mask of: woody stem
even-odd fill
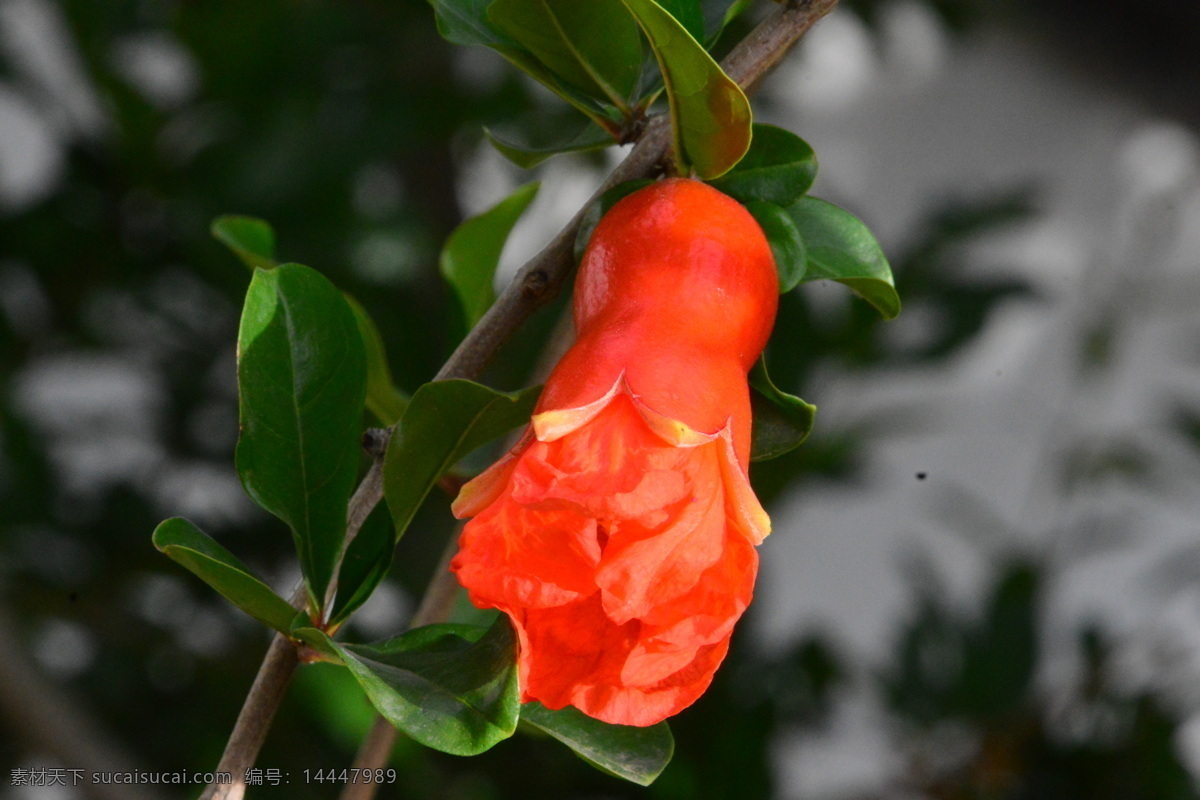
[[[573,245],[587,208],[607,190],[623,182],[657,175],[666,161],[671,141],[670,120],[663,114],[648,121],[629,156],[614,169],[585,205],[543,250],[528,261],[445,363],[433,380],[477,378],[492,358],[522,324],[556,295],[574,269]],[[838,0],[789,0],[738,43],[721,64],[724,71],[747,91],[752,91],[816,22],[835,8]],[[277,635],[247,697],[220,763],[234,767],[235,778],[255,761],[270,720],[283,697],[296,659],[279,658],[278,651],[287,642]],[[353,538],[369,513],[382,499],[381,461],[378,457],[350,503],[347,536]],[[378,719],[375,732],[360,752],[355,766],[375,768],[386,764],[396,732],[381,732]],[[433,577],[425,597],[446,597],[455,587],[453,575],[443,566]],[[411,622],[412,626],[445,620],[450,606],[438,603],[424,619],[419,611]],[[361,784],[368,792],[351,793],[352,784],[343,795],[344,800],[370,800],[375,784]],[[240,800],[245,786],[220,794],[229,800]],[[203,797],[214,797],[221,787],[209,786]],[[452,554],[457,543],[451,542],[447,551]]]

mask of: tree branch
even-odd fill
[[[526,263],[433,379],[477,378],[501,347],[530,316],[556,296],[574,268],[574,242],[587,209],[607,190],[626,181],[653,176],[661,169],[671,143],[670,120],[664,114],[651,119],[628,157],[616,167],[584,206],[543,250]],[[753,90],[815,23],[837,5],[838,0],[790,0],[743,39],[721,63],[726,73],[748,91]],[[261,738],[243,736],[239,730],[250,707],[258,710],[255,719],[269,720],[281,699],[296,660],[271,659],[277,645],[289,644],[283,636],[277,636],[250,692],[226,752],[227,757],[236,739],[243,744],[236,763],[251,766],[261,745]],[[384,496],[379,470],[382,461],[378,458],[351,502],[347,538],[355,536],[364,519]],[[396,733],[379,732],[379,722],[357,757],[356,766],[379,766],[386,763]],[[422,603],[422,611],[431,597],[444,597],[455,588],[453,575],[443,565],[433,577]],[[239,800],[243,790],[220,795],[206,793],[202,799]],[[419,611],[411,622],[413,626],[442,620],[446,612],[425,619]],[[372,790],[364,794],[343,794],[345,798],[372,798],[374,784],[362,784]],[[452,555],[457,544],[452,540],[447,551]]]
[[[209,784],[201,796],[201,800],[240,800],[244,795],[246,786],[245,779],[246,770],[253,766],[269,729],[274,716],[285,695],[292,675],[298,663],[297,649],[290,639],[277,633],[273,638],[239,715],[216,771],[230,773],[234,781],[228,784]]]

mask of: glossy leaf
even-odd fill
[[[464,380],[449,380],[426,384],[418,389],[390,440],[384,467],[384,489],[397,540],[402,535],[431,488],[440,477],[465,455],[517,426],[528,422],[540,387],[509,394],[497,392],[479,384]]]
[[[484,132],[491,144],[503,155],[518,166],[529,169],[558,154],[573,152],[579,153],[600,150],[614,144],[614,139],[609,133],[590,121],[580,132],[575,135],[560,141],[537,145],[517,142],[485,127]]]
[[[787,207],[799,200],[811,187],[817,172],[817,164],[814,151],[804,140],[787,130],[772,125],[754,124],[753,129],[753,140],[747,153],[733,169],[712,183],[714,187],[744,203],[759,201]]]
[[[364,343],[367,373],[366,408],[382,425],[390,426],[400,418],[409,401],[408,395],[396,387],[381,336],[373,320],[363,306],[349,294],[343,296],[354,314],[357,326]]]
[[[701,179],[714,179],[731,169],[747,151],[751,140],[752,113],[748,100],[739,86],[722,71],[720,67],[678,21],[652,0],[622,0],[638,21],[651,44],[663,75],[670,105],[676,156],[683,168],[691,167]]]
[[[900,299],[895,289],[891,269],[878,243],[865,224],[848,212],[828,202],[806,196],[788,209],[806,246],[807,266],[803,282],[820,279],[831,279],[845,284],[873,306],[887,319],[895,318],[900,310]]]
[[[658,4],[681,24],[684,29],[698,42],[704,42],[706,38],[704,15],[700,0],[657,0]]]
[[[405,734],[427,746],[456,755],[476,755],[512,735],[516,727],[520,710],[515,635],[507,618],[501,618],[486,631],[461,625],[435,625],[419,628],[387,641],[370,645],[347,645],[336,642],[315,628],[299,628],[292,633],[318,650],[339,659],[351,672],[378,712]]]
[[[771,248],[777,269],[780,294],[789,291],[802,281],[805,273],[807,260],[805,246],[795,222],[786,210],[772,203],[753,201],[745,204],[747,208],[762,228]]]
[[[499,53],[512,64],[543,84],[550,90],[602,127],[616,128],[616,123],[606,112],[602,105],[564,83],[548,68],[514,39],[493,25],[488,19],[487,8],[494,0],[429,0],[435,11],[439,33],[450,42],[457,44],[487,46]]]
[[[160,523],[154,531],[152,539],[156,548],[200,578],[238,608],[269,627],[286,634],[297,612],[291,605],[250,572],[248,568],[230,552],[187,520],[182,518],[171,518]]]
[[[340,292],[318,272],[297,264],[285,264],[271,270],[256,270],[245,300],[238,341],[238,373],[241,433],[236,450],[236,467],[250,498],[291,527],[314,609],[319,607],[342,547],[348,499],[357,476],[362,415],[366,391],[365,349],[353,313]]]
[[[808,437],[814,422],[816,407],[795,396],[779,390],[770,379],[766,369],[765,358],[760,358],[750,373],[752,417],[752,438],[751,461],[761,461],[778,457],[798,447]]]
[[[588,207],[582,220],[575,240],[574,251],[576,262],[581,259],[592,234],[599,222],[617,202],[632,193],[653,183],[651,179],[636,179],[619,184],[604,193]]]
[[[275,266],[275,234],[270,225],[264,221],[253,217],[230,215],[225,215],[214,220],[210,229],[213,236],[232,250],[237,257],[249,268],[269,269]]]
[[[391,566],[394,552],[394,539],[390,517],[380,504],[369,515],[357,535],[348,545],[338,572],[337,593],[329,621],[336,625],[344,621],[368,599],[386,575]]]
[[[570,706],[552,711],[536,701],[524,704],[521,708],[521,720],[564,743],[583,759],[605,772],[643,786],[649,786],[668,765],[674,750],[674,741],[668,724],[663,722],[647,727],[616,725],[599,721]]]
[[[640,37],[637,26],[619,0],[494,0],[487,11],[490,22],[524,47],[558,78],[567,84],[595,98],[606,99],[621,108],[628,99],[637,83],[642,58]]]
[[[595,124],[608,132],[611,137],[616,137],[620,129],[620,115],[612,111],[610,107],[563,82],[534,56],[518,46],[493,45],[493,49],[502,55],[511,63],[541,83],[552,92],[588,117]]]
[[[468,328],[473,327],[486,312],[495,300],[494,277],[504,245],[514,225],[537,194],[539,183],[533,182],[523,186],[488,210],[461,223],[450,235],[441,253],[439,265],[442,274],[455,291],[463,308]]]

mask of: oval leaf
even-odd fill
[[[215,239],[229,247],[240,260],[252,270],[256,268],[269,269],[275,266],[275,234],[270,225],[264,221],[256,218],[244,216],[226,215],[213,220],[210,230]]]
[[[590,121],[578,134],[556,142],[538,145],[517,142],[484,127],[484,134],[492,145],[503,155],[519,167],[529,169],[558,154],[572,152],[582,153],[603,149],[614,144],[614,140],[610,134]]]
[[[462,45],[480,45],[492,47],[502,44],[515,44],[512,40],[502,34],[493,27],[487,18],[487,8],[493,0],[429,0],[435,12],[438,30],[441,36],[452,43]]]
[[[683,28],[698,42],[705,41],[706,37],[704,13],[699,0],[657,0],[659,5],[680,23]]]
[[[392,563],[395,548],[391,522],[385,509],[380,504],[370,514],[356,536],[347,547],[338,572],[336,599],[330,617],[331,624],[337,626],[343,622],[368,599],[386,575]]]
[[[365,308],[350,295],[344,294],[344,298],[352,311],[365,348],[367,378],[366,407],[382,425],[391,426],[400,418],[409,401],[408,395],[396,387],[381,337],[377,327]]]
[[[297,612],[288,602],[275,593],[230,552],[187,520],[182,518],[171,518],[159,524],[153,534],[152,540],[156,548],[200,578],[238,608],[269,627],[286,634]]]
[[[439,266],[441,273],[457,294],[465,314],[468,328],[473,327],[495,301],[494,277],[504,245],[514,225],[537,194],[539,183],[533,182],[519,188],[506,198],[488,210],[463,222],[451,233],[440,255]]]
[[[753,0],[735,0],[731,4],[723,0],[716,2],[712,0],[703,0],[708,37],[705,44],[710,48],[719,39],[721,34],[730,23],[748,9]]]
[[[796,202],[810,189],[817,173],[817,164],[814,151],[803,139],[788,131],[772,125],[754,124],[753,129],[753,140],[745,156],[733,169],[712,183],[714,187],[742,202],[760,201],[786,207]]]
[[[762,228],[771,248],[776,265],[780,293],[784,293],[792,289],[802,281],[806,268],[806,255],[805,246],[795,223],[786,210],[774,204],[762,202],[748,202],[746,207]]]
[[[751,461],[758,461],[776,458],[796,448],[808,437],[814,422],[816,407],[795,396],[779,390],[770,379],[766,369],[765,358],[761,357],[749,374],[751,390],[752,420],[752,442]]]
[[[315,628],[299,628],[292,633],[320,651],[336,656],[351,672],[379,713],[408,736],[439,751],[459,755],[476,755],[511,736],[516,727],[520,711],[515,636],[507,617],[502,617],[485,632],[458,625],[437,625],[419,628],[382,643],[370,645],[342,645]]]
[[[739,86],[722,71],[720,67],[678,21],[652,0],[622,0],[638,21],[651,44],[663,75],[669,100],[675,143],[675,152],[682,168],[692,167],[701,179],[713,179],[725,173],[739,161],[749,148],[752,134],[752,115],[749,102]]]
[[[478,45],[490,47],[514,65],[540,82],[557,95],[601,126],[616,131],[617,127],[608,116],[603,106],[562,82],[554,73],[510,36],[492,25],[488,18],[487,8],[494,0],[429,0],[436,13],[438,32],[450,42],[462,45]]]
[[[365,350],[354,315],[341,293],[317,271],[295,264],[286,264],[271,270],[256,270],[245,301],[238,340],[238,374],[241,435],[236,450],[236,465],[244,487],[256,503],[285,522],[292,530],[314,611],[320,608],[343,542],[348,501],[358,472],[361,423],[366,391]]]
[[[666,767],[673,755],[674,741],[668,724],[663,722],[647,727],[641,727],[609,724],[593,718],[570,706],[557,710],[551,710],[536,701],[521,705],[521,720],[546,733],[568,746],[581,758],[604,772],[644,786],[650,785]]]
[[[393,520],[396,540],[401,537],[429,491],[439,478],[465,455],[517,426],[528,422],[541,387],[536,387],[507,395],[467,380],[449,380],[426,384],[418,389],[390,439],[384,466],[384,485],[386,501]]]
[[[606,99],[619,108],[625,108],[639,77],[642,56],[641,41],[636,24],[618,0],[495,0],[486,10],[490,22],[524,47],[563,82],[595,98]]]
[[[885,319],[893,319],[900,311],[900,299],[895,289],[891,268],[876,240],[864,223],[848,212],[828,202],[806,196],[788,209],[797,226],[806,248],[807,266],[802,282],[820,279],[831,279],[843,283],[876,308]]]

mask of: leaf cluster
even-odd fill
[[[486,134],[499,151],[521,166],[530,167],[557,153],[590,151],[635,139],[650,109],[665,93],[673,124],[675,157],[680,175],[692,172],[705,179],[719,176],[736,164],[750,145],[752,113],[742,89],[726,75],[708,52],[724,28],[749,4],[744,0],[730,3],[707,0],[518,0],[431,0],[442,36],[456,44],[490,47],[588,119],[584,127],[560,141],[537,146],[488,130]]]

